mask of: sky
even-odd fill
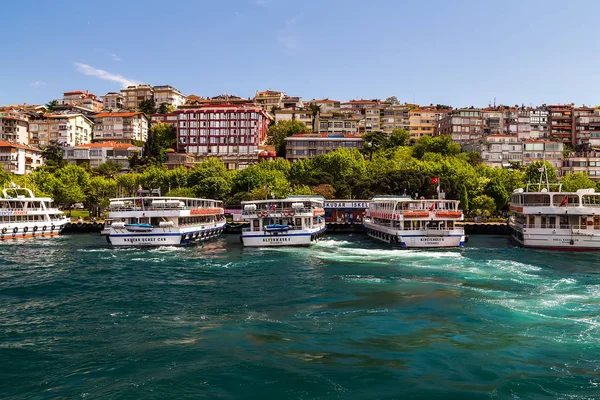
[[[567,103],[598,105],[600,84],[600,42],[596,33],[600,2],[592,0],[522,0],[486,1],[437,0],[423,1],[383,0],[290,0],[104,1],[39,1],[22,0],[3,3],[0,42],[0,105],[19,103],[39,104],[61,97],[64,91],[87,90],[100,96],[136,82],[157,85],[169,84],[187,95],[214,96],[225,93],[252,98],[257,90],[278,90],[304,99],[325,98],[340,100],[397,97],[401,102],[483,107],[489,104],[528,105]]]

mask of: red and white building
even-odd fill
[[[269,116],[259,105],[247,103],[242,105],[224,104],[208,104],[195,108],[188,108],[180,109],[171,114],[177,116],[178,151],[187,153],[217,156],[222,156],[256,154],[259,146],[265,142],[270,120]],[[164,117],[168,118],[169,114]]]
[[[29,120],[26,113],[9,109],[4,111],[0,111],[0,141],[7,141],[12,143],[29,144]]]

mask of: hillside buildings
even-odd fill
[[[153,86],[154,100],[157,107],[163,104],[175,107],[176,108],[186,103],[187,97],[178,90],[171,86],[167,85],[162,85],[158,86]]]
[[[36,168],[43,165],[43,160],[42,153],[39,149],[15,143],[11,143],[4,141],[0,141],[0,164],[5,172],[12,173],[19,175],[24,175],[32,171]]]
[[[46,146],[53,142],[65,146],[75,146],[91,142],[92,136],[93,123],[91,119],[85,115],[76,113],[55,113],[53,114],[43,114],[37,115],[30,119],[29,124],[29,144],[33,146]]]
[[[139,104],[143,101],[153,99],[154,95],[154,90],[152,86],[145,84],[139,85],[133,85],[121,90],[121,94],[124,99],[124,108],[130,110],[136,110],[139,108]]]
[[[101,142],[131,143],[133,140],[146,142],[148,136],[149,122],[146,116],[140,112],[104,112],[96,115],[95,119],[96,123],[94,127],[94,140]]]
[[[124,109],[125,98],[122,94],[114,92],[110,92],[103,96],[102,97],[104,105],[104,109],[110,111],[116,111]]]
[[[29,119],[27,114],[13,109],[7,109],[4,111],[0,111],[0,142],[16,143],[25,145],[29,144]]]
[[[92,143],[71,147],[67,147],[63,148],[63,159],[69,163],[77,165],[87,164],[94,169],[107,161],[112,161],[118,163],[122,170],[129,170],[129,158],[136,153],[141,157],[143,148],[129,143],[105,142],[103,143]]]
[[[267,112],[271,112],[275,108],[283,108],[283,99],[288,96],[283,92],[276,91],[270,90],[264,91],[256,91],[256,94],[254,98],[254,102],[263,108],[263,110]]]
[[[58,106],[74,106],[83,108],[93,112],[97,112],[101,111],[104,107],[103,101],[94,94],[88,92],[87,90],[85,91],[75,90],[77,91],[65,92],[63,94],[63,98],[56,100]]]
[[[363,145],[363,139],[354,135],[336,134],[319,134],[311,133],[309,134],[301,134],[293,135],[285,139],[286,145],[286,157],[289,161],[294,162],[302,159],[309,158],[328,153],[339,148],[351,148],[362,149]]]

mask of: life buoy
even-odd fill
[[[289,212],[289,216],[294,216],[295,215],[295,211],[294,210],[290,210]]]
[[[55,230],[55,226],[53,223],[51,226],[51,231],[54,231]]]
[[[29,229],[28,227],[24,227],[23,230],[24,233],[27,233]]]
[[[34,232],[37,232],[38,231],[38,227],[36,226],[34,226],[33,229]]]
[[[283,216],[289,216],[290,214],[291,213],[287,210],[284,210],[283,214],[285,215]]]
[[[45,226],[44,227],[43,225],[42,230],[44,233],[47,229],[47,227]]]
[[[5,227],[3,228],[2,229],[2,234],[5,234],[7,232],[7,228]]]
[[[13,234],[16,234],[18,232],[18,228],[16,226],[13,230]]]

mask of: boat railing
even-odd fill
[[[246,228],[242,228],[242,232],[262,232],[266,231],[266,227],[262,227],[264,228],[262,230],[257,228],[255,229],[250,228],[252,227],[244,227]],[[289,224],[287,230],[293,231],[297,231],[302,230],[307,228],[303,228],[300,226],[289,226]]]
[[[559,224],[522,224],[513,220],[513,224],[519,225],[526,229],[573,229],[577,230],[586,229],[600,229],[600,226],[597,227],[593,225],[581,225]]]
[[[245,216],[253,216],[266,218],[267,217],[291,217],[300,214],[306,216],[307,213],[312,215],[315,209],[309,208],[293,209],[284,209],[270,210],[266,209],[248,210],[243,210],[242,215]]]
[[[217,207],[205,208],[189,206],[162,206],[158,207],[154,206],[110,206],[109,212],[118,212],[141,211],[173,211],[196,210],[202,210],[206,209],[214,210],[216,214],[222,214],[224,209]]]

